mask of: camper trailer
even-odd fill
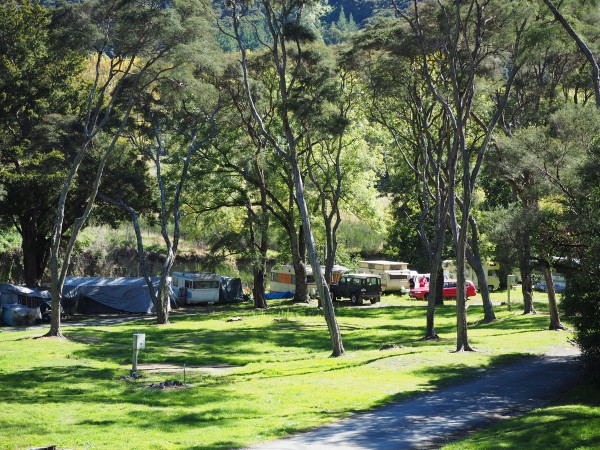
[[[296,285],[296,278],[293,266],[289,264],[283,264],[285,265],[275,266],[270,273],[270,292],[274,293],[285,292],[289,292],[294,293]],[[317,287],[311,266],[306,266],[307,280],[307,285],[309,294],[316,295]],[[349,269],[343,266],[335,265],[332,269],[332,283],[337,283],[343,273],[349,272]],[[323,273],[325,269],[321,265],[321,269]]]
[[[238,301],[242,300],[243,295],[241,281],[239,278],[234,278],[226,277],[211,273],[197,272],[173,272],[171,278],[171,285],[175,296],[180,304],[219,303],[224,303]]]
[[[408,270],[408,263],[404,262],[397,262],[381,260],[372,260],[370,261],[359,261],[358,270],[359,273],[366,273],[379,275],[381,278],[381,287],[383,292],[394,292],[392,291],[408,292],[410,288],[410,280],[414,275],[414,271]]]
[[[491,291],[499,289],[500,285],[500,281],[499,274],[500,264],[494,261],[488,260],[482,262],[484,273],[485,271],[488,288]],[[446,260],[442,262],[442,266],[444,274],[444,278],[456,278],[456,265],[454,260]],[[471,266],[467,264],[465,268],[465,276],[467,279],[472,280],[478,290],[481,290],[475,270]]]

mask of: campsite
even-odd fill
[[[466,389],[467,410],[506,423],[471,437],[472,427],[487,427],[488,421],[466,424],[422,445],[434,447],[454,441],[465,448],[599,448],[600,312],[600,1],[580,0],[524,2],[520,0],[0,0],[0,449],[259,449],[295,434],[354,418],[378,417],[352,426],[394,432],[398,422],[385,421],[386,407],[493,376],[502,383],[493,393]],[[534,365],[540,404],[492,411],[493,399],[524,391],[519,379],[501,376]],[[350,434],[345,447],[387,450],[397,441]],[[399,431],[434,435],[433,428],[453,419],[432,414]],[[544,383],[558,364],[566,384]]]
[[[569,346],[570,334],[547,331],[548,316],[543,301],[535,303],[541,314],[525,317],[518,311],[498,308],[498,321],[493,324],[471,324],[472,338],[478,352],[453,353],[454,302],[439,309],[439,341],[422,341],[422,316],[426,303],[392,295],[383,297],[381,307],[340,304],[337,309],[348,354],[343,358],[331,358],[325,326],[315,302],[297,305],[287,300],[272,300],[269,310],[254,310],[248,302],[196,307],[173,312],[170,325],[157,327],[152,321],[143,319],[103,325],[91,317],[75,327],[64,323],[66,339],[42,338],[46,326],[0,331],[2,400],[4,413],[0,413],[3,425],[0,448],[19,449],[53,444],[60,448],[130,449],[165,448],[231,449],[244,447],[321,425],[359,412],[477,376],[502,364],[556,347]],[[145,333],[147,347],[139,352],[140,378],[130,378],[132,334]],[[469,307],[474,318],[481,314],[481,306]]]

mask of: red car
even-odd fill
[[[452,279],[448,279],[444,281],[443,294],[444,298],[455,298],[457,293],[457,281]],[[429,286],[419,287],[410,290],[409,295],[411,298],[428,300]],[[465,284],[466,288],[466,294],[467,298],[478,294],[474,285],[470,280],[466,280]]]

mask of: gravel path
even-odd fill
[[[530,358],[486,372],[480,378],[397,403],[366,413],[358,414],[336,423],[288,438],[251,447],[252,450],[333,449],[339,450],[360,449],[392,450],[422,448],[436,448],[471,429],[498,420],[523,413],[546,404],[561,393],[581,376],[581,369],[577,362],[579,353],[575,348],[553,349],[546,355]]]

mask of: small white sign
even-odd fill
[[[138,333],[134,333],[136,334],[133,334],[133,348],[136,349],[145,349],[145,334]]]

